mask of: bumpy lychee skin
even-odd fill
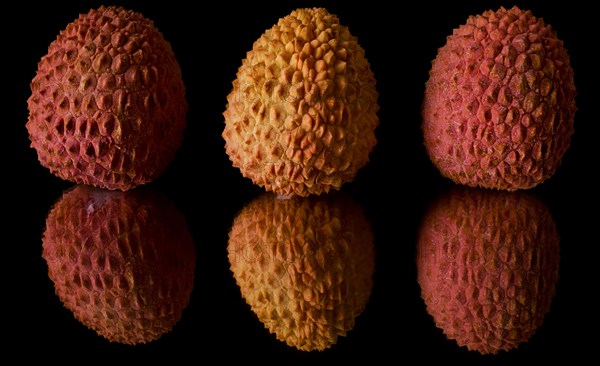
[[[43,241],[43,258],[47,261],[49,278],[53,281],[56,293],[60,299],[79,321],[110,341],[133,345],[152,341],[171,331],[173,327],[181,318],[184,310],[189,303],[194,280],[195,262],[195,248],[183,216],[167,198],[155,191],[140,189],[124,192],[109,191],[83,186],[77,186],[64,193],[51,210],[47,218]]]
[[[225,127],[222,135],[226,142],[226,152],[235,167],[239,168],[243,175],[267,190],[286,195],[294,194],[304,196],[340,189],[343,183],[354,180],[358,170],[366,164],[376,143],[375,129],[379,122],[376,83],[363,49],[345,26],[340,25],[338,18],[322,8],[296,9],[267,31],[256,41],[239,69],[224,113]]]
[[[292,347],[305,351],[324,350],[336,344],[339,336],[344,336],[354,327],[355,319],[365,308],[372,289],[372,277],[374,270],[374,246],[371,228],[360,207],[346,197],[332,197],[279,199],[273,194],[265,193],[242,209],[235,218],[229,234],[228,255],[233,274],[244,298],[267,329],[281,341]]]
[[[430,158],[442,175],[460,184],[513,191],[532,188],[553,176],[570,144],[576,110],[574,77],[567,51],[551,27],[527,11],[514,7],[509,10],[487,11],[481,15],[472,16],[449,36],[445,45],[439,49],[429,74],[422,108],[424,143]]]
[[[186,123],[185,117],[188,107],[179,65],[169,44],[150,20],[135,12],[118,7],[100,7],[80,16],[66,27],[50,45],[47,53],[38,64],[38,70],[31,84],[31,95],[28,100],[29,119],[26,125],[32,146],[36,151],[41,164],[62,179],[103,188],[125,190],[147,183],[157,178],[172,160],[181,144]]]
[[[559,259],[559,236],[554,222],[547,208],[541,201],[523,192],[512,193],[469,188],[454,190],[438,199],[425,215],[421,226],[417,252],[418,280],[427,309],[447,337],[456,341],[458,345],[483,354],[494,354],[502,350],[508,351],[529,340],[542,323],[545,315],[549,310],[558,279]]]

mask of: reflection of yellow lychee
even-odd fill
[[[375,80],[363,50],[345,26],[340,25],[338,18],[321,8],[295,10],[263,34],[256,42],[239,69],[224,113],[225,127],[222,135],[226,142],[226,151],[234,166],[238,167],[243,175],[267,190],[286,195],[295,194],[300,195],[319,194],[340,188],[342,184],[353,180],[358,170],[368,162],[369,155],[376,144],[375,129],[378,124],[378,94],[375,88]]]
[[[574,124],[574,115],[576,110],[574,76],[567,51],[552,28],[530,12],[514,7],[508,10],[502,8],[471,17],[450,35],[433,62],[422,108],[424,141],[429,156],[442,175],[464,185],[507,190],[511,191],[531,188],[543,182],[554,174],[569,146]]]
[[[513,349],[530,338],[541,324],[550,307],[558,278],[559,254],[559,238],[555,224],[548,210],[542,202],[530,195],[521,192],[513,193],[475,189],[455,189],[435,202],[424,217],[419,236],[417,261],[419,282],[423,299],[437,326],[442,329],[449,339],[454,339],[460,345],[484,354]]]
[[[156,339],[169,332],[182,315],[189,302],[193,285],[195,266],[195,249],[184,218],[167,198],[154,191],[145,190],[133,190],[126,192],[105,191],[84,186],[77,186],[64,193],[49,213],[43,238],[43,256],[47,263],[49,277],[53,281],[56,293],[60,299],[79,321],[110,341],[129,344],[145,343]]]
[[[280,340],[295,348],[307,351],[327,349],[336,343],[339,336],[343,336],[354,327],[356,317],[364,310],[372,289],[372,277],[374,269],[374,247],[372,230],[360,207],[345,197],[294,198],[283,200],[271,194],[264,194],[245,207],[236,217],[230,230],[228,250],[231,269],[243,296],[265,327]]]
[[[109,189],[125,190],[150,182],[159,176],[174,157],[181,143],[186,122],[185,117],[188,107],[179,65],[169,44],[150,20],[135,12],[112,6],[102,7],[81,15],[67,26],[50,45],[47,54],[39,61],[37,73],[31,83],[31,95],[28,100],[29,118],[26,125],[32,146],[36,150],[40,163],[62,179]]]

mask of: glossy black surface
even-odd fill
[[[243,5],[217,1],[215,10],[179,2],[114,1],[150,17],[171,43],[182,68],[190,108],[183,146],[164,174],[150,185],[166,194],[185,216],[197,247],[196,276],[190,305],[172,331],[156,341],[138,347],[110,343],[77,321],[56,296],[43,259],[41,241],[46,216],[52,205],[72,183],[57,179],[38,163],[25,129],[29,84],[49,44],[76,16],[102,4],[96,1],[34,4],[18,3],[13,11],[3,11],[3,105],[7,151],[3,162],[5,226],[3,261],[3,300],[7,351],[27,358],[40,352],[49,360],[65,360],[80,354],[144,362],[162,355],[204,363],[209,355],[230,361],[233,355],[308,362],[352,360],[358,354],[376,359],[388,355],[390,360],[442,360],[492,364],[548,360],[558,357],[578,358],[591,352],[597,341],[596,293],[598,288],[596,267],[598,195],[594,176],[599,156],[596,139],[598,94],[593,78],[598,76],[596,49],[598,30],[588,6],[572,1],[554,5],[548,2],[516,1],[553,26],[571,56],[578,96],[573,141],[554,177],[532,190],[550,209],[560,234],[561,263],[557,294],[544,321],[531,340],[512,351],[493,356],[482,356],[446,339],[426,311],[416,279],[415,250],[420,221],[429,203],[452,186],[431,164],[422,145],[419,110],[431,62],[449,34],[470,15],[513,3],[468,1],[438,6],[425,1],[412,4],[414,10],[401,10],[376,0],[355,5],[342,1],[305,1],[249,2]],[[226,98],[239,65],[256,38],[294,8],[323,5],[337,15],[364,48],[376,78],[380,99],[378,143],[367,166],[342,190],[363,207],[374,231],[376,258],[373,290],[365,311],[356,318],[355,328],[328,351],[307,353],[290,348],[272,337],[245,303],[231,273],[227,256],[228,233],[236,213],[263,191],[230,165],[221,136]]]

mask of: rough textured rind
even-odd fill
[[[529,340],[541,324],[554,296],[558,279],[559,259],[559,236],[554,222],[547,208],[541,201],[523,192],[512,193],[469,188],[454,190],[438,199],[431,207],[424,217],[420,231],[417,253],[418,279],[427,310],[449,339],[454,339],[458,345],[485,354],[494,354],[502,350],[510,350]]]
[[[445,45],[439,49],[431,69],[422,108],[424,141],[429,156],[442,175],[460,184],[513,191],[531,188],[543,182],[554,174],[570,144],[576,110],[574,77],[567,52],[551,27],[528,12],[514,7],[509,10],[487,11],[480,15],[472,16],[449,36]]]
[[[322,350],[332,347],[340,336],[345,336],[354,326],[356,317],[364,310],[371,292],[374,267],[374,246],[371,228],[360,207],[345,197],[335,196],[331,197],[278,199],[275,194],[266,193],[250,203],[236,216],[229,234],[228,255],[232,271],[243,297],[271,333],[290,346],[305,351]]]
[[[109,189],[126,190],[149,182],[158,177],[172,160],[181,143],[186,122],[185,117],[188,107],[179,65],[169,44],[151,21],[139,14],[119,7],[103,7],[89,11],[68,25],[50,45],[47,53],[38,64],[38,70],[31,84],[31,95],[28,100],[29,119],[26,125],[32,146],[36,151],[41,164],[62,179]]]
[[[140,189],[124,192],[107,191],[85,186],[77,186],[66,191],[49,213],[43,238],[43,258],[47,261],[49,278],[53,281],[56,293],[60,299],[79,321],[110,341],[128,344],[146,343],[157,339],[171,330],[188,304],[193,286],[195,266],[195,248],[183,216],[166,198],[155,191]]]
[[[281,20],[258,39],[238,70],[224,115],[225,127],[222,135],[226,142],[226,151],[234,166],[239,168],[243,175],[265,189],[279,194],[304,196],[325,193],[333,189],[339,189],[343,183],[352,181],[360,168],[367,164],[370,153],[376,144],[375,128],[379,124],[376,83],[363,49],[345,26],[340,25],[337,17],[320,8],[295,10]]]

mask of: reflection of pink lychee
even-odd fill
[[[449,339],[453,339],[460,345],[484,354],[513,349],[530,338],[541,324],[553,298],[558,277],[559,253],[559,237],[552,217],[542,202],[527,194],[471,189],[457,189],[437,200],[425,215],[421,227],[417,250],[418,280],[427,310],[433,317],[437,326],[442,329]]]
[[[43,238],[43,256],[48,265],[49,274],[59,298],[78,320],[110,341],[129,344],[145,343],[156,339],[171,330],[188,304],[193,286],[195,266],[195,249],[183,216],[166,198],[154,191],[144,190],[134,190],[127,192],[114,192],[81,186],[66,191],[49,213]]]
[[[102,7],[89,11],[68,25],[49,46],[48,53],[39,61],[37,73],[31,83],[32,94],[28,100],[29,119],[26,125],[32,146],[37,152],[40,163],[56,175],[64,179],[105,188],[125,190],[151,181],[159,176],[173,158],[182,141],[187,105],[180,68],[169,44],[151,22],[140,14],[117,7]]]
[[[346,197],[337,195],[308,198],[293,197],[288,199],[279,199],[273,194],[264,194],[250,203],[237,214],[229,234],[228,254],[232,272],[244,298],[266,328],[280,340],[291,346],[304,351],[323,350],[336,344],[339,336],[344,336],[354,327],[355,319],[365,308],[372,289],[372,277],[374,269],[374,246],[371,228],[360,207]]]
[[[567,52],[551,27],[528,12],[514,7],[509,10],[502,8],[471,17],[448,37],[445,45],[439,49],[430,72],[422,108],[424,141],[429,156],[442,175],[460,184],[513,191],[534,187],[554,174],[570,144],[576,110],[574,77]]]

